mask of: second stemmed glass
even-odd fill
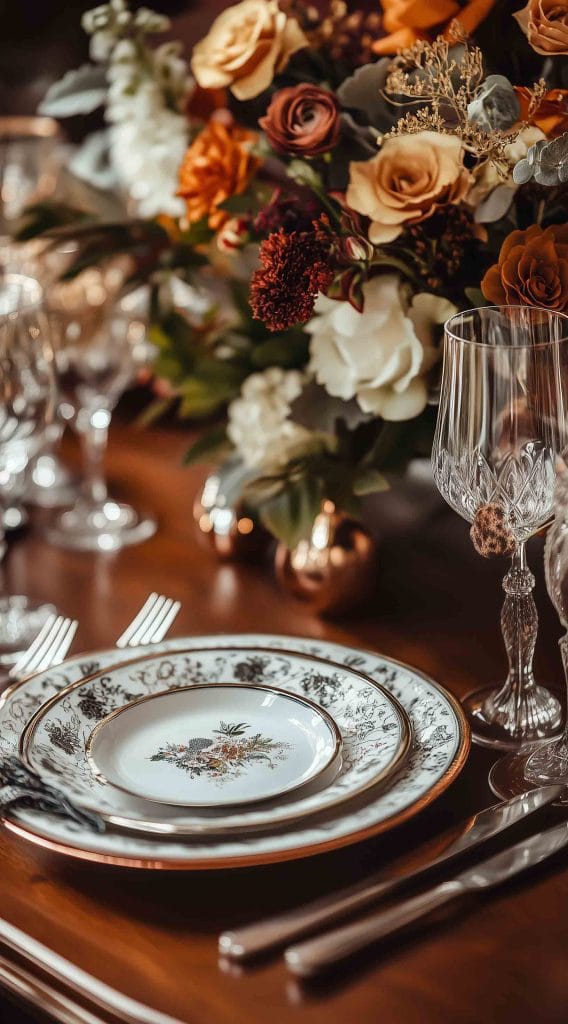
[[[87,551],[115,551],[127,545],[138,543],[151,537],[156,529],[155,521],[140,514],[128,504],[118,502],[108,495],[103,466],[112,412],[123,391],[136,379],[137,372],[149,364],[154,351],[147,338],[147,325],[143,319],[121,311],[114,305],[95,305],[78,310],[74,308],[50,311],[49,317],[55,349],[62,409],[81,439],[84,458],[84,481],[79,499],[71,509],[61,512],[45,529],[46,538],[59,546]]]
[[[440,492],[453,509],[476,526],[478,539],[485,532],[488,549],[512,553],[512,564],[502,583],[506,595],[501,618],[502,632],[510,667],[504,685],[482,688],[465,699],[475,740],[483,745],[515,750],[525,743],[543,741],[557,734],[561,719],[560,703],[547,688],[536,685],[532,666],[538,623],[532,592],[535,580],[526,562],[525,542],[552,518],[557,457],[568,448],[568,317],[538,307],[485,307],[457,314],[447,322],[439,413],[432,458],[434,476]]]

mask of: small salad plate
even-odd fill
[[[263,685],[219,683],[176,688],[147,695],[112,712],[95,726],[85,747],[91,769],[100,780],[141,798],[169,805],[198,808],[225,808],[281,798],[304,788],[330,784],[341,768],[342,736],[334,720],[322,707],[299,695]]]

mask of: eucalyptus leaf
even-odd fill
[[[509,186],[510,185],[503,184],[498,186],[483,200],[482,200],[476,209],[474,219],[476,223],[493,223],[505,217],[512,205],[515,195],[516,189]]]
[[[106,73],[104,67],[90,64],[86,64],[76,69],[68,71],[63,78],[51,85],[38,107],[38,114],[59,118],[90,114],[105,102],[107,94],[107,86]]]
[[[389,489],[388,482],[382,473],[375,469],[369,468],[356,475],[353,481],[353,491],[355,495],[360,497],[374,493],[381,492]]]
[[[357,69],[352,76],[345,79],[337,91],[337,96],[343,107],[359,111],[364,115],[367,123],[382,131],[388,130],[397,119],[399,115],[396,108],[382,95],[388,77],[393,58],[385,57],[376,62],[365,65]]]
[[[310,535],[315,518],[320,511],[321,501],[324,497],[320,482],[310,476],[302,476],[300,479],[288,482],[282,490],[260,506],[259,512],[262,523],[276,538],[292,549],[302,540],[307,539]]]

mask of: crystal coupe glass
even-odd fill
[[[568,317],[541,308],[504,306],[475,309],[457,314],[447,322],[439,412],[432,457],[434,477],[439,490],[451,507],[478,528],[491,520],[489,546],[513,555],[511,566],[502,583],[506,595],[500,623],[510,668],[503,686],[486,686],[464,698],[475,740],[482,745],[517,750],[522,744],[545,740],[557,734],[561,718],[560,703],[547,688],[537,685],[532,669],[538,622],[533,596],[534,578],[526,562],[525,543],[551,519],[558,457],[568,448]]]

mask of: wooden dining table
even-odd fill
[[[188,1024],[493,1024],[564,1024],[568,1018],[568,871],[559,859],[489,894],[466,903],[361,956],[320,982],[304,985],[289,976],[278,954],[244,969],[219,961],[216,942],[220,931],[301,904],[383,869],[387,872],[423,860],[464,817],[494,802],[486,774],[498,753],[474,746],[461,776],[428,809],[390,834],[307,859],[253,868],[205,872],[161,872],[87,863],[46,851],[3,829],[0,838],[0,916],[113,987]],[[240,562],[219,561],[209,542],[196,535],[191,506],[206,470],[181,465],[189,433],[174,424],[142,430],[123,419],[113,426],[107,465],[113,493],[153,511],[160,525],[152,540],[116,554],[84,554],[51,547],[33,529],[12,540],[4,565],[5,589],[53,601],[63,613],[80,619],[74,651],[109,647],[151,590],[160,591],[183,602],[172,634],[267,631],[321,638],[378,651],[417,667],[458,695],[503,677],[507,667],[499,629],[503,562],[481,560],[472,549],[466,524],[443,504],[423,470],[378,498],[366,512],[376,534],[379,553],[375,597],[349,615],[325,621],[276,584],[271,550]],[[529,545],[541,622],[536,661],[538,677],[562,689],[562,673],[557,644],[560,628],[543,585],[542,539]],[[26,1024],[43,1016],[0,995],[1,1024]],[[66,457],[78,458],[72,440],[67,441]]]

